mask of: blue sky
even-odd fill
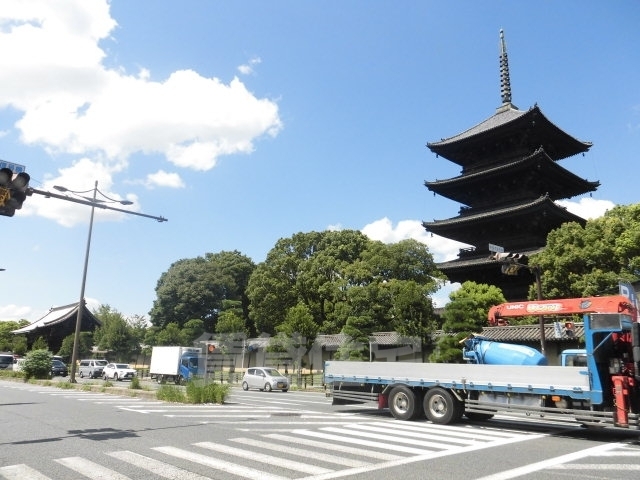
[[[310,2],[274,1],[67,0],[2,0],[0,10],[0,158],[26,166],[34,189],[49,190],[59,184],[74,190],[91,190],[94,184],[110,197],[133,201],[132,210],[169,219],[164,223],[132,215],[96,210],[85,294],[90,307],[106,303],[126,315],[149,315],[159,277],[177,260],[234,249],[261,263],[277,240],[301,232],[340,228],[361,230],[371,237],[388,243],[411,237],[426,243],[439,262],[454,257],[460,245],[425,233],[421,221],[454,217],[461,205],[428,192],[422,182],[459,175],[459,167],[430,153],[425,143],[456,134],[491,116],[501,104],[499,77],[499,30],[505,30],[514,104],[523,111],[537,103],[549,119],[572,136],[595,144],[587,154],[562,161],[563,166],[588,179],[602,182],[597,192],[562,204],[586,218],[595,218],[614,205],[639,202],[635,183],[640,137],[640,5],[637,1],[443,2],[412,0],[396,3],[371,0]],[[0,229],[5,249],[0,265],[0,320],[38,319],[50,308],[79,300],[90,208],[34,194],[12,218],[0,216]]]

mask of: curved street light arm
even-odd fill
[[[74,198],[69,196],[41,190],[30,187],[27,191],[27,195],[37,194],[42,195],[48,198],[55,198],[71,202],[90,206],[103,209],[112,210],[134,215],[140,216],[157,220],[159,222],[164,222],[169,220],[161,216],[155,216],[109,206],[97,201],[87,200],[83,200],[79,198]]]

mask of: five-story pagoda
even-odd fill
[[[540,251],[546,244],[547,233],[564,223],[573,221],[584,225],[585,220],[556,204],[555,200],[566,199],[596,190],[600,183],[582,179],[558,164],[559,160],[588,151],[592,144],[578,140],[565,132],[548,120],[537,105],[523,112],[511,103],[511,90],[507,55],[503,32],[500,30],[500,71],[502,104],[491,117],[457,135],[426,145],[431,151],[461,167],[460,175],[449,179],[424,182],[429,190],[462,204],[458,217],[422,223],[428,231],[472,246],[459,251],[458,259],[437,264],[452,282],[470,281],[495,285],[501,288],[506,298],[511,301],[525,299],[534,277],[528,269],[519,269],[515,277],[502,274],[501,266],[492,259],[489,244],[498,245],[508,252],[516,252],[528,255]]]

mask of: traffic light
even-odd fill
[[[574,322],[568,321],[566,321],[565,324],[565,331],[566,335],[570,337],[574,336],[575,332],[575,327]]]
[[[500,262],[509,263],[521,263],[527,261],[527,256],[521,253],[507,252],[500,252],[498,253],[494,253],[491,257],[492,260]]]
[[[21,172],[16,174],[10,169],[5,167],[0,169],[0,215],[7,216],[13,216],[16,209],[20,209],[27,195],[28,185],[31,177],[25,172]]]
[[[208,353],[214,353],[215,351],[215,345],[213,344],[208,344],[207,347]]]

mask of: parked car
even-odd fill
[[[97,378],[102,377],[103,373],[103,368],[109,363],[105,360],[101,359],[85,359],[80,361],[79,370],[79,376],[82,378],[86,376],[90,378]]]
[[[59,360],[56,359],[52,360],[51,376],[53,377],[57,375],[64,377],[68,376],[68,368],[66,364]]]
[[[103,379],[105,380],[112,379],[118,381],[126,379],[132,380],[136,375],[136,370],[131,368],[128,364],[120,363],[109,363],[104,367],[103,372]]]
[[[1,353],[0,356],[0,370],[13,370],[14,358],[13,354],[9,353]]]
[[[250,388],[256,388],[262,391],[264,390],[269,391],[277,389],[287,393],[289,386],[289,380],[276,369],[267,367],[260,367],[258,368],[249,368],[243,377],[242,384],[243,390],[247,390]]]

